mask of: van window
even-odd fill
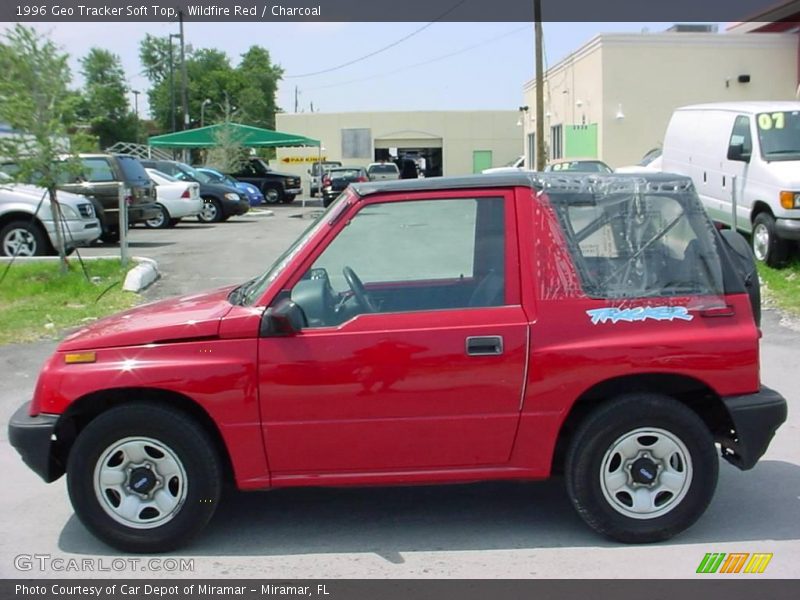
[[[746,116],[738,116],[735,121],[730,139],[729,146],[730,147],[741,145],[744,154],[752,154],[752,139],[750,129],[750,119]]]
[[[116,180],[116,179],[110,164],[105,158],[83,158],[82,162],[85,179],[90,182],[111,182]]]
[[[758,129],[758,133],[763,159],[771,161],[794,160],[800,159],[800,111],[779,111],[770,113],[761,113],[756,116]]]

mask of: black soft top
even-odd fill
[[[506,172],[450,177],[440,177],[360,183],[352,184],[352,188],[361,198],[378,193],[397,192],[437,191],[454,189],[510,187],[529,187],[537,191],[542,189],[552,192],[622,192],[645,188],[663,190],[691,190],[691,179],[685,176],[667,173],[603,174],[538,172],[521,170],[514,172]]]

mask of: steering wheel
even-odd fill
[[[343,274],[346,281],[351,290],[356,301],[363,311],[374,313],[379,311],[368,294],[363,283],[350,266],[343,267]]]

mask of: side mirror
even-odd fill
[[[749,162],[751,157],[751,152],[744,149],[744,144],[733,144],[729,146],[727,156],[728,160],[738,161],[745,162]]]
[[[260,332],[260,337],[287,337],[295,334],[307,326],[307,320],[305,314],[299,305],[288,298],[284,298],[264,312],[261,323]]]

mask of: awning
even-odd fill
[[[219,146],[221,139],[247,147],[279,147],[320,146],[320,141],[296,134],[280,132],[236,123],[222,123],[194,129],[151,137],[148,141],[149,145],[155,147],[190,148]]]

